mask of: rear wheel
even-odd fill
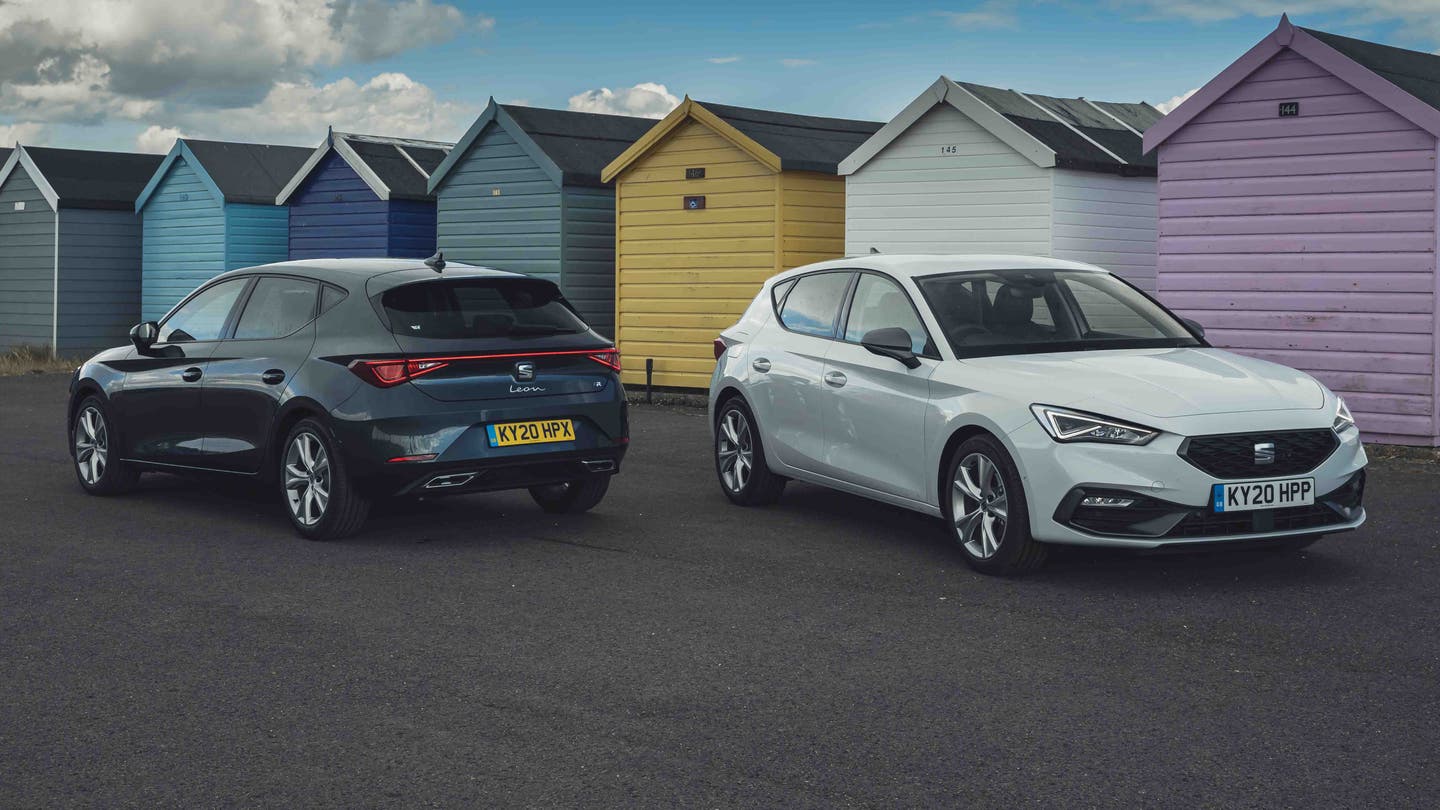
[[[118,458],[111,440],[112,426],[104,402],[94,395],[85,398],[77,411],[73,434],[73,455],[78,482],[87,493],[100,496],[120,494],[134,488],[140,474],[134,467]]]
[[[328,430],[318,420],[307,418],[297,423],[287,435],[280,461],[281,468],[279,477],[287,513],[295,530],[308,539],[320,541],[342,538],[357,531],[367,519],[370,503],[354,489]]]
[[[611,475],[604,474],[557,484],[539,486],[528,488],[532,498],[546,513],[582,513],[598,505],[608,491]]]
[[[771,472],[766,461],[763,443],[753,416],[742,400],[737,397],[726,401],[721,407],[716,423],[715,436],[715,456],[717,472],[722,490],[731,501],[737,504],[748,506],[773,504],[780,498],[787,480]]]
[[[1034,570],[1043,564],[1048,554],[1046,546],[1034,540],[1030,533],[1026,498],[1018,470],[1005,448],[990,436],[977,436],[963,442],[952,456],[948,468],[949,492],[941,497],[949,532],[972,567],[983,573],[997,575],[1014,575]]]

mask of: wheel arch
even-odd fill
[[[268,445],[263,455],[264,460],[261,474],[264,479],[269,480],[274,477],[276,464],[285,438],[294,425],[305,418],[314,418],[329,426],[328,411],[316,401],[308,397],[293,397],[282,405],[276,416],[268,440]]]
[[[965,441],[977,436],[986,436],[998,442],[1010,456],[1020,475],[1022,482],[1027,478],[1023,466],[1019,464],[1017,451],[1007,434],[999,426],[984,420],[973,418],[968,419],[960,418],[947,426],[948,435],[937,460],[933,483],[935,487],[933,494],[936,503],[943,512],[946,507],[946,499],[942,496],[950,485],[948,480],[949,468],[956,451]]]

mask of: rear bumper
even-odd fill
[[[406,385],[384,390],[365,386],[331,414],[331,426],[356,487],[371,497],[411,494],[443,494],[510,489],[574,480],[585,476],[618,472],[629,442],[628,412],[622,387],[616,382],[592,393],[467,402],[440,402]],[[491,448],[486,428],[492,424],[548,419],[572,419],[576,438],[570,441]],[[458,476],[435,486],[436,477]]]

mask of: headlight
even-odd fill
[[[1101,416],[1044,405],[1031,405],[1031,410],[1052,438],[1059,442],[1093,442],[1134,445],[1144,445],[1159,435],[1159,431]]]
[[[1335,433],[1339,434],[1356,427],[1354,419],[1343,400],[1337,396],[1338,409],[1332,426],[1332,428]]]

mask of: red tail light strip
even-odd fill
[[[435,459],[437,454],[425,454],[405,456],[401,456],[388,459],[388,463],[397,463],[418,462],[429,461]]]
[[[348,368],[367,382],[380,387],[391,387],[460,361],[518,358],[533,358],[551,356],[584,356],[616,372],[621,371],[620,354],[614,349],[596,350],[564,350],[466,355],[452,355],[422,358],[403,358],[370,360],[358,359],[351,361]]]

